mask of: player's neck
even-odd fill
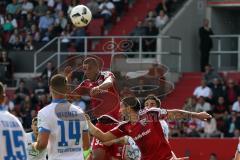
[[[59,99],[66,99],[65,96],[61,95],[52,95],[52,99],[54,100]]]

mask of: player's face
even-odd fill
[[[83,70],[86,77],[91,80],[95,80],[98,73],[98,68],[99,67],[88,64],[83,64]]]
[[[31,127],[33,131],[33,132],[36,136],[38,133],[37,122],[36,121],[32,123]]]
[[[151,109],[149,108],[157,107],[157,104],[155,100],[154,100],[148,99],[150,100],[145,101],[144,106],[146,109]]]
[[[124,120],[128,119],[126,118],[130,116],[129,115],[128,107],[126,107],[121,101],[120,106],[120,110],[119,111],[123,120]]]

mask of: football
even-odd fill
[[[92,18],[92,14],[88,7],[84,5],[78,5],[74,7],[73,7],[70,13],[70,18],[72,22],[75,27],[83,27],[87,26],[90,22]]]

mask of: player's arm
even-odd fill
[[[212,116],[209,114],[205,112],[198,112],[200,113],[195,112],[191,112],[183,110],[175,109],[171,109],[173,110],[167,110],[167,119],[174,120],[183,119],[187,119],[196,118],[204,121],[210,119],[211,119]]]
[[[90,95],[95,95],[103,91],[104,90],[106,90],[110,88],[111,87],[113,87],[114,83],[115,80],[113,76],[108,76],[104,81],[103,83],[97,86],[92,88],[90,92]]]
[[[49,121],[46,115],[47,114],[45,114],[40,111],[38,114],[38,133],[37,142],[35,142],[33,143],[33,147],[35,150],[39,150],[39,151],[43,150],[47,147],[50,133],[51,133],[50,129],[51,127],[49,125]]]
[[[49,139],[50,132],[44,132],[46,131],[39,133],[37,138],[37,142],[34,142],[33,144],[33,148],[36,150],[42,151],[43,150],[47,147],[48,143],[48,139]]]
[[[89,119],[88,121],[89,131],[91,135],[92,135],[98,139],[103,142],[110,141],[115,139],[118,138],[111,133],[112,132],[107,132],[105,133],[103,132],[98,128],[93,125]]]
[[[120,145],[128,144],[128,136],[123,136],[125,137],[120,137],[120,138],[105,142],[103,144],[107,146],[110,146],[114,144],[122,144]]]

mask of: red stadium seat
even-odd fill
[[[104,20],[101,18],[97,19],[93,19],[89,25],[87,29],[88,35],[91,36],[101,36],[103,33]]]

